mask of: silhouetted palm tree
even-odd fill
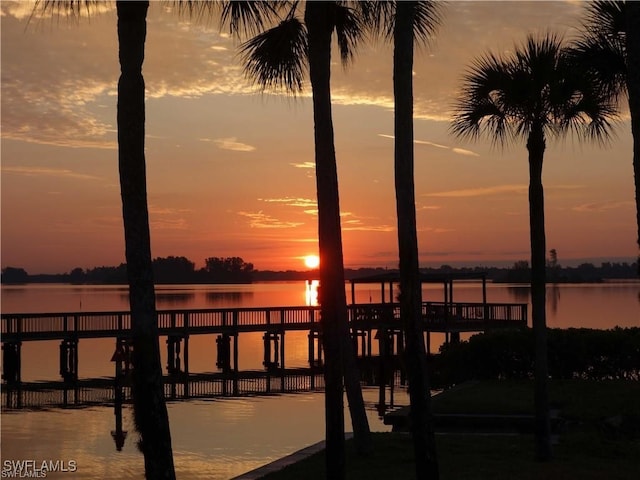
[[[605,1],[599,0],[586,4],[587,15],[584,34],[576,43],[576,49],[579,57],[596,77],[615,98],[626,93],[631,117],[631,129],[633,140],[633,166],[635,191],[638,258],[638,272],[640,276],[640,1]]]
[[[117,124],[118,136],[118,159],[123,215],[133,348],[133,383],[132,387],[135,425],[140,437],[139,446],[144,456],[146,477],[150,479],[175,479],[168,415],[165,402],[157,323],[146,188],[145,143],[145,86],[142,70],[145,48],[148,1],[116,1],[117,27],[121,73],[118,85]],[[197,8],[217,9],[223,24],[228,24],[232,33],[262,26],[263,18],[273,13],[273,6],[265,2],[211,2],[183,2],[182,6],[191,11]],[[47,0],[36,5],[35,9],[77,15],[82,8],[88,11],[100,2],[88,0],[62,1]]]
[[[394,42],[393,66],[394,100],[395,109],[394,124],[395,147],[394,158],[396,203],[398,232],[400,283],[400,313],[402,318],[406,348],[406,366],[408,375],[411,410],[411,426],[416,464],[416,477],[438,479],[439,473],[431,407],[429,380],[427,368],[422,315],[422,285],[420,276],[415,201],[413,116],[413,68],[414,46],[415,41],[426,43],[433,34],[440,21],[440,8],[435,2],[419,1],[399,1],[395,2],[369,2],[364,6],[366,22],[375,33],[381,33]]]
[[[455,135],[474,139],[485,134],[502,146],[509,142],[521,139],[526,141],[529,165],[529,215],[530,219],[532,319],[535,341],[535,408],[536,458],[543,461],[551,458],[550,428],[548,394],[547,336],[545,309],[545,251],[544,199],[542,179],[542,169],[547,136],[558,137],[571,131],[585,138],[601,142],[609,137],[611,119],[615,116],[615,109],[607,96],[592,79],[576,66],[569,51],[556,35],[548,34],[540,38],[529,36],[524,44],[516,47],[512,55],[500,56],[489,54],[475,61],[466,75],[457,102],[451,130]]]
[[[333,130],[330,81],[332,37],[335,31],[343,63],[351,58],[355,44],[361,34],[360,23],[354,11],[346,7],[342,2],[329,1],[325,2],[305,2],[304,22],[296,15],[299,2],[294,2],[287,16],[276,26],[260,34],[242,46],[246,63],[246,73],[264,88],[283,88],[295,94],[302,89],[305,72],[308,65],[313,98],[314,130],[320,266],[320,289],[319,294],[325,362],[326,461],[328,478],[335,479],[344,478],[344,447],[343,380],[344,375],[357,448],[362,452],[370,450],[369,426],[366,417],[353,349],[349,336],[342,246],[337,169]]]

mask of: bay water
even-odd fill
[[[324,439],[324,399],[321,392],[268,396],[168,402],[177,476],[181,479],[228,479]],[[112,407],[102,407],[37,410],[5,410],[1,416],[1,463],[17,460],[74,462],[75,472],[49,472],[46,478],[111,479],[144,479],[142,455],[138,451],[130,407],[125,405],[123,427],[129,434],[121,451],[116,450],[111,433],[114,428],[114,411]],[[547,324],[553,328],[585,327],[590,328],[640,327],[640,284],[635,282],[610,282],[599,284],[575,284],[549,285],[547,289]],[[162,285],[156,287],[158,309],[193,309],[227,307],[264,307],[309,305],[315,302],[315,292],[306,282],[265,282],[246,285]],[[1,308],[3,313],[32,313],[128,311],[127,286],[99,286],[48,284],[31,284],[18,286],[2,285]],[[58,341],[38,341],[22,343],[22,381],[58,380]],[[114,349],[114,339],[83,340],[79,341],[79,378],[113,376],[113,364],[109,361]],[[190,371],[195,373],[216,371],[215,335],[195,335],[190,338]],[[241,369],[262,369],[263,349],[261,333],[240,335],[239,345]],[[491,303],[530,303],[529,288],[521,285],[487,284],[487,301]],[[307,332],[288,332],[285,362],[288,367],[307,367]],[[374,404],[378,401],[378,388],[364,388],[364,396],[372,431],[387,431]],[[464,282],[454,286],[454,301],[481,302],[482,292],[480,283]],[[380,302],[381,294],[377,286],[359,285],[356,291],[356,303]],[[442,286],[425,284],[423,295],[425,301],[442,301]],[[408,405],[407,392],[402,389],[395,394],[395,405]],[[432,351],[436,351],[444,337],[432,333]],[[163,355],[165,339],[160,338]],[[350,423],[347,411],[347,430]]]

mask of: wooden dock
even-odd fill
[[[238,336],[247,332],[263,332],[265,369],[285,369],[285,335],[287,331],[308,331],[309,366],[322,364],[322,320],[318,306],[294,306],[261,308],[225,308],[194,310],[161,310],[157,312],[159,336],[167,336],[167,373],[189,373],[189,337],[193,335],[216,334],[217,366],[223,373],[238,372],[239,345]],[[115,351],[112,360],[120,370],[126,371],[130,368],[131,338],[131,316],[128,311],[113,312],[74,312],[30,314],[26,313],[2,314],[0,318],[0,331],[3,354],[3,380],[5,384],[21,383],[21,344],[28,341],[60,340],[60,375],[66,381],[78,380],[78,343],[81,339],[98,338],[115,338]],[[428,347],[430,333],[444,333],[446,340],[459,338],[460,332],[480,332],[493,329],[525,327],[527,323],[527,304],[512,304],[425,302],[423,306],[423,325]],[[403,352],[402,325],[399,305],[395,303],[353,304],[348,307],[349,322],[356,352],[360,357],[372,357],[374,339],[378,344],[378,351],[388,355]]]
[[[245,308],[227,308],[192,310],[158,310],[157,315],[159,334],[165,336],[207,334],[238,334],[244,332],[276,332],[284,330],[321,330],[320,307],[312,306]],[[3,343],[43,340],[55,340],[91,338],[116,338],[129,337],[131,329],[131,314],[126,311],[112,312],[15,313],[11,314],[3,313],[0,318],[0,333]],[[527,304],[466,303],[423,302],[423,322],[425,331],[442,333],[461,332],[477,332],[496,328],[525,326],[527,321]],[[399,304],[394,303],[348,305],[349,321],[352,328],[378,329],[383,328],[399,328],[401,324]]]

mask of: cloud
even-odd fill
[[[456,229],[447,228],[441,227],[425,227],[427,228],[422,228],[418,230],[421,232],[425,232],[436,233],[436,234],[452,232],[456,231]]]
[[[238,142],[236,137],[229,137],[227,138],[214,139],[213,141],[220,149],[233,151],[246,152],[250,152],[256,150],[256,147],[249,145],[244,143]]]
[[[603,212],[609,210],[621,208],[625,208],[636,204],[632,201],[603,201],[605,202],[593,203],[585,204],[573,207],[572,210],[579,212],[589,212],[596,213]]]
[[[315,162],[307,161],[308,162],[296,163],[291,163],[289,164],[297,168],[310,169],[315,169]]]
[[[384,224],[372,224],[364,223],[362,219],[358,217],[351,212],[341,212],[342,231],[363,231],[386,232],[395,231],[395,227]]]
[[[462,155],[479,157],[480,155],[470,150],[469,150],[456,147],[451,149],[453,152]]]
[[[302,207],[316,207],[317,203],[315,199],[304,198],[285,197],[281,198],[268,198],[264,199],[260,198],[257,200],[269,203],[275,203],[282,204],[287,206]]]
[[[418,140],[414,139],[414,144],[431,146],[436,148],[449,150],[456,154],[468,156],[472,156],[479,157],[480,155],[472,151],[460,148],[454,147],[450,147],[445,145],[423,140]],[[385,138],[394,139],[396,136],[385,134],[378,134],[378,136]]]
[[[56,169],[37,167],[21,167],[17,166],[13,167],[7,166],[3,166],[1,169],[3,173],[13,174],[27,176],[42,176],[51,177],[68,178],[84,180],[101,180],[101,178],[97,176],[75,172],[67,169]]]
[[[262,212],[263,211],[255,212],[249,212],[241,211],[236,213],[249,219],[249,224],[251,228],[277,229],[292,228],[303,225],[303,222],[291,222],[283,221]]]
[[[184,218],[184,214],[193,211],[190,209],[166,207],[161,207],[151,203],[148,208],[150,217],[150,226],[155,229],[160,230],[187,230],[190,226],[188,220]]]
[[[499,186],[475,188],[471,189],[456,190],[424,194],[423,196],[432,197],[452,198],[473,197],[504,194],[526,194],[528,190],[527,185],[499,185]]]
[[[456,190],[424,194],[421,196],[432,197],[454,198],[488,196],[493,195],[526,194],[528,191],[528,186],[524,184],[515,184],[511,185],[500,185],[489,187],[483,187],[468,189]],[[583,189],[585,185],[551,185],[544,188],[548,192]]]

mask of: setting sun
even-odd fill
[[[308,255],[304,257],[304,262],[306,267],[309,268],[317,268],[319,265],[319,261],[320,263],[319,257],[316,255]]]

